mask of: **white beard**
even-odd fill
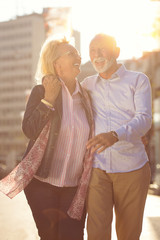
[[[107,58],[100,57],[99,58],[95,58],[93,61],[93,66],[96,71],[96,72],[100,73],[104,73],[105,72],[109,69],[110,69],[110,68],[113,64],[115,60],[115,58],[111,58],[110,60],[105,59]],[[105,62],[103,66],[102,67],[100,66],[96,66],[95,62],[97,61],[98,62],[104,61]]]

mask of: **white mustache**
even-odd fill
[[[106,61],[106,58],[102,57],[97,57],[99,58],[94,58],[93,63],[98,62]]]

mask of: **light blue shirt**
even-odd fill
[[[82,82],[82,86],[89,91],[92,101],[95,124],[95,134],[98,134],[115,130],[118,135],[119,141],[99,154],[95,153],[93,165],[94,168],[98,168],[104,170],[109,173],[124,172],[129,172],[141,168],[148,160],[144,145],[141,140],[141,137],[144,136],[151,126],[152,121],[151,86],[148,77],[143,73],[126,70],[125,66],[121,65],[115,74],[113,74],[111,78],[107,80],[102,78],[98,75],[88,77]]]

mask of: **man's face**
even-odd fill
[[[95,69],[98,73],[102,73],[105,72],[115,63],[116,59],[114,55],[115,47],[111,42],[107,41],[108,40],[104,37],[100,36],[98,37],[96,37],[91,41],[90,46],[90,50],[89,48],[90,54],[90,58],[93,65]]]

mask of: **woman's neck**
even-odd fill
[[[75,79],[73,80],[65,81],[65,84],[69,91],[71,95],[72,95],[75,90],[76,84],[76,80]]]

